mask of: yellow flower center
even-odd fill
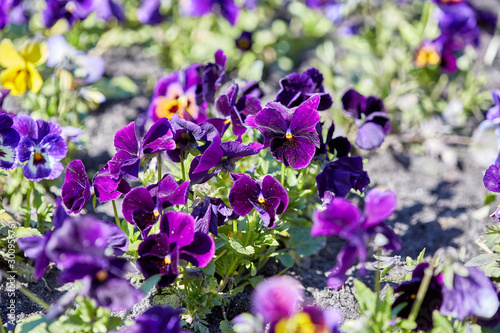
[[[96,273],[96,277],[99,281],[103,281],[107,279],[108,275],[108,272],[104,270],[101,270]]]
[[[42,154],[38,152],[36,152],[34,153],[33,162],[35,164],[44,163],[45,161],[45,160]]]
[[[292,133],[291,133],[290,129],[287,129],[285,137],[287,139],[292,139],[293,137]]]
[[[295,315],[290,318],[283,319],[278,322],[275,328],[275,333],[309,333],[322,332],[326,330],[316,330],[316,326],[311,320],[310,316],[306,312],[302,312]]]
[[[153,212],[154,217],[156,218],[160,215],[158,210],[156,207]]]
[[[172,256],[168,255],[164,258],[164,262],[168,265],[169,264],[171,264],[171,257]]]
[[[263,193],[260,193],[257,201],[261,204],[265,203],[266,201],[262,194]]]
[[[417,55],[415,59],[416,66],[420,68],[424,67],[428,65],[438,65],[441,59],[440,56],[436,50],[432,47],[427,45],[424,46],[423,46],[417,51]]]

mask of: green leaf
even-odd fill
[[[157,274],[152,276],[145,281],[140,288],[140,289],[145,295],[149,293],[149,292],[160,280],[162,276],[161,274]]]
[[[23,238],[33,236],[42,236],[38,229],[33,228],[29,228],[20,227],[16,228],[15,229],[15,237],[18,238]]]
[[[243,247],[243,244],[238,240],[234,238],[229,238],[229,245],[237,252],[241,254],[247,255],[251,255],[254,254],[255,251],[253,247],[249,245],[245,247]]]
[[[419,254],[416,261],[417,265],[423,262],[425,254],[426,248],[423,248],[423,249]]]
[[[206,274],[212,276],[215,274],[215,270],[216,266],[214,262],[212,260],[208,265],[203,268],[202,271]]]
[[[374,314],[376,307],[376,303],[377,298],[376,294],[372,291],[362,282],[358,280],[354,280],[354,285],[355,289],[356,299],[358,301],[361,314],[365,311],[369,311]]]
[[[484,254],[480,254],[480,255],[473,258],[466,263],[465,266],[472,267],[484,266],[493,263],[497,262],[500,258],[500,254],[494,253],[486,253]]]
[[[434,329],[430,332],[435,333],[445,333],[454,332],[453,328],[451,324],[447,318],[442,315],[441,315],[439,311],[434,311],[433,314],[433,319]]]
[[[289,244],[288,243],[289,248],[294,250],[301,255],[306,256],[310,256],[314,254],[323,247],[325,241],[325,237],[321,237],[313,238],[310,234],[311,226],[299,226],[291,225],[288,231],[290,235]]]
[[[289,268],[293,267],[294,263],[293,257],[287,252],[276,252],[272,254],[271,257],[276,257],[285,267]]]
[[[484,204],[485,206],[488,205],[496,200],[496,194],[492,193],[488,193],[485,198],[484,200]]]
[[[229,323],[225,320],[224,320],[220,322],[219,327],[222,333],[229,333],[233,332],[231,327]]]

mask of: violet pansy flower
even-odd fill
[[[16,150],[20,140],[20,136],[16,130],[12,128],[14,122],[10,116],[6,114],[0,114],[0,169],[11,169],[15,166],[17,153]]]
[[[432,314],[435,310],[439,310],[443,302],[442,286],[443,284],[443,277],[441,273],[436,274],[433,272],[428,288],[419,311],[415,320],[417,325],[416,330],[427,331],[431,330],[433,326]],[[428,263],[420,263],[413,271],[411,280],[402,283],[393,290],[398,295],[395,300],[392,307],[393,309],[397,308],[400,310],[395,314],[401,318],[408,318],[416,298],[416,295],[423,279],[425,272],[429,265]]]
[[[328,152],[332,154],[337,158],[348,156],[351,150],[351,144],[347,138],[341,136],[333,138],[335,127],[333,120],[324,139],[323,136],[323,123],[319,122],[316,126],[316,131],[318,135],[320,142],[320,146],[316,150],[315,156],[324,156],[324,159],[329,160]]]
[[[161,0],[142,0],[142,4],[137,10],[137,17],[139,21],[143,24],[156,25],[161,23],[166,17],[160,13]]]
[[[276,215],[281,214],[286,210],[289,200],[286,190],[275,178],[269,175],[265,176],[262,180],[255,180],[246,174],[233,175],[234,182],[229,194],[229,202],[235,213],[241,216],[245,216],[254,209],[257,211],[261,218],[265,227],[269,228],[273,228],[276,220]]]
[[[109,168],[109,161],[105,166],[98,171],[94,177],[92,182],[95,194],[99,202],[102,203],[118,199],[121,195],[126,194],[131,190],[131,187],[121,174],[117,176],[112,174]]]
[[[229,125],[231,123],[233,132],[239,139],[246,131],[246,126],[244,125],[246,117],[255,115],[262,109],[260,99],[244,92],[241,97],[237,98],[239,88],[238,85],[232,85],[226,90],[224,94],[219,94],[215,104],[218,111],[223,115],[224,119],[209,119],[208,121],[215,125],[219,131],[221,136],[222,136]]]
[[[195,64],[182,71],[173,73],[159,79],[154,89],[151,103],[148,109],[148,114],[149,118],[155,121],[161,118],[171,119],[173,115],[177,114],[182,118],[199,124],[206,120],[205,106],[198,106],[196,98],[197,90],[199,84],[201,87],[201,82],[198,76],[198,68],[202,65]]]
[[[207,233],[209,232],[218,237],[218,227],[223,225],[230,219],[234,220],[240,217],[235,212],[226,205],[222,199],[210,197],[204,197],[197,206],[194,207],[191,215],[195,218],[195,230]]]
[[[182,15],[199,17],[210,13],[214,13],[223,17],[228,20],[231,25],[235,25],[238,19],[241,10],[234,2],[234,0],[187,0],[182,2],[181,3],[181,11]]]
[[[204,103],[213,103],[214,101],[215,94],[221,86],[225,83],[226,79],[225,67],[227,58],[222,50],[218,49],[214,55],[215,63],[208,63],[204,65],[200,65],[196,68],[198,73],[196,93],[196,101],[198,105],[202,105]]]
[[[68,147],[61,136],[62,130],[60,126],[52,122],[48,122],[41,120],[34,121],[31,117],[24,115],[19,115],[14,118],[14,123],[12,127],[22,136],[17,149],[18,158],[20,162],[26,162],[23,168],[23,175],[28,179],[37,182],[43,179],[56,179],[61,173],[64,165],[59,161],[66,157]]]
[[[320,119],[317,109],[320,101],[320,96],[316,95],[303,102],[300,106],[290,109],[279,103],[275,102],[268,103],[265,108],[256,115],[253,120],[256,126],[264,134],[264,143],[265,147],[269,147],[273,157],[282,163],[294,169],[301,169],[308,166],[314,156],[316,149],[320,144],[319,138],[315,128]]]
[[[192,182],[200,183],[205,182],[216,176],[219,172],[231,172],[234,170],[236,161],[244,157],[254,155],[259,153],[263,146],[258,143],[251,143],[248,147],[237,141],[221,142],[220,136],[216,136],[210,145],[201,156],[198,156],[192,161],[189,172],[189,177]]]
[[[367,172],[363,170],[363,164],[361,156],[345,156],[327,164],[320,174],[316,178],[319,197],[323,199],[328,191],[332,193],[337,197],[345,197],[351,189],[354,189],[363,192],[366,187],[370,182]]]
[[[101,0],[96,7],[96,13],[97,17],[103,20],[109,20],[113,17],[115,17],[117,21],[123,22],[125,20],[125,16],[122,7],[113,0]]]
[[[137,188],[130,191],[125,197],[122,206],[122,210],[125,220],[137,226],[144,237],[146,236],[153,225],[157,223],[162,212],[166,208],[175,205],[185,205],[187,201],[190,181],[186,181],[179,185],[173,176],[167,174],[156,184],[152,184],[145,188]]]
[[[390,119],[386,111],[382,100],[372,96],[367,98],[356,91],[351,89],[346,92],[342,98],[343,107],[347,115],[353,117],[358,128],[355,142],[358,147],[369,150],[380,146],[385,139],[385,135],[389,133],[391,129]]]
[[[81,160],[73,160],[66,166],[65,180],[61,190],[61,194],[64,204],[70,213],[79,213],[91,197],[91,186],[84,166]]]
[[[329,94],[324,92],[323,81],[323,76],[316,68],[310,68],[302,74],[296,73],[292,73],[288,75],[280,80],[280,89],[276,97],[276,101],[290,108],[299,106],[301,104],[312,96],[316,94],[320,95],[320,101],[317,110],[321,111],[329,109],[333,105],[333,100]]]
[[[46,0],[46,7],[42,14],[42,19],[45,27],[49,28],[53,26],[59,19],[66,19],[70,26],[78,20],[82,20],[86,19],[89,14],[94,10],[95,5],[94,0]]]
[[[183,331],[181,327],[181,320],[180,315],[182,314],[182,310],[169,307],[154,306],[143,313],[136,319],[133,325],[122,328],[119,332],[122,333],[182,333]]]
[[[367,248],[369,241],[377,235],[381,235],[385,243],[377,245],[388,250],[399,251],[402,245],[400,240],[394,233],[383,221],[389,217],[394,211],[396,207],[396,196],[394,192],[377,189],[373,189],[366,194],[365,201],[365,208],[363,213],[354,205],[350,202],[342,198],[333,198],[323,211],[315,210],[313,214],[313,225],[311,231],[311,236],[315,237],[320,236],[338,236],[346,241],[337,256],[337,261],[335,266],[332,270],[327,282],[330,287],[336,289],[340,288],[347,277],[345,272],[358,261],[362,263],[366,262],[367,254]]]
[[[163,274],[157,285],[162,288],[166,287],[175,281],[179,273],[178,265],[180,264],[180,260],[184,260],[195,266],[203,268],[211,261],[215,251],[215,247],[213,239],[205,233],[195,231],[194,227],[195,223],[193,217],[185,213],[179,212],[168,211],[161,216],[160,229],[160,233],[147,236],[139,246],[138,250],[139,258],[137,262],[139,269],[144,275],[147,278],[156,274]]]
[[[243,31],[240,36],[235,41],[237,48],[244,52],[251,50],[252,46],[252,32],[247,31]]]
[[[109,163],[109,169],[116,179],[120,173],[124,176],[130,179],[138,179],[139,167],[142,158],[148,155],[150,156],[164,151],[171,150],[176,148],[176,144],[173,138],[173,131],[168,119],[159,119],[153,125],[146,134],[143,140],[139,140],[136,133],[135,122],[133,122],[119,130],[115,135],[114,145],[117,152]]]

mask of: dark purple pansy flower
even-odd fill
[[[461,321],[468,317],[476,316],[486,318],[490,318],[497,312],[500,304],[497,295],[497,291],[491,280],[482,270],[472,267],[466,267],[456,262],[455,265],[459,265],[460,269],[454,269],[453,282],[449,287],[445,282],[442,289],[443,297],[443,302],[440,311],[443,315],[457,318]]]
[[[194,16],[196,17],[205,15],[210,13],[214,13],[223,17],[229,21],[231,25],[235,25],[238,19],[241,10],[234,2],[234,0],[188,0],[181,2],[181,10],[182,14],[189,16]]]
[[[247,156],[258,154],[263,146],[257,143],[251,143],[248,147],[237,141],[221,142],[220,136],[216,136],[210,145],[201,156],[198,156],[192,161],[189,172],[189,176],[192,182],[202,183],[207,181],[221,172],[232,172],[235,167],[235,163],[240,159]]]
[[[155,306],[142,313],[135,321],[134,325],[128,326],[123,328],[118,332],[123,333],[182,333],[180,315],[182,314],[182,310],[169,307],[163,307]]]
[[[223,225],[230,219],[237,219],[239,216],[233,212],[233,210],[228,207],[221,198],[206,197],[201,200],[199,204],[193,208],[191,215],[195,218],[195,230],[208,234],[210,231],[213,235],[218,236],[218,227]]]
[[[328,152],[334,155],[334,157],[339,158],[347,156],[350,152],[351,148],[351,144],[347,138],[339,136],[340,137],[333,138],[335,127],[333,120],[324,139],[323,136],[323,123],[319,121],[316,127],[316,131],[318,135],[320,142],[320,146],[316,150],[315,156],[323,155],[326,160],[329,160]]]
[[[46,7],[42,14],[42,19],[45,27],[49,28],[53,26],[59,19],[66,19],[70,26],[76,21],[79,20],[84,20],[94,9],[94,0],[46,0]]]
[[[174,282],[179,273],[178,268],[181,259],[186,261],[197,267],[205,267],[211,261],[215,251],[215,247],[213,239],[205,233],[199,232],[195,232],[195,225],[194,218],[187,213],[168,211],[161,216],[160,229],[160,233],[147,236],[139,246],[138,251],[139,256],[137,263],[140,270],[146,278],[158,274],[163,275],[157,285],[162,288],[166,287]]]
[[[63,199],[64,204],[70,213],[79,213],[91,197],[91,186],[84,166],[81,160],[74,160],[69,163],[66,168],[65,179],[62,189],[61,195]]]
[[[390,119],[386,111],[382,100],[372,96],[366,98],[353,89],[351,89],[346,92],[342,98],[343,107],[347,115],[353,117],[358,128],[355,142],[358,147],[369,150],[380,146],[385,139],[385,135],[389,133],[391,129]]]
[[[282,163],[294,169],[301,169],[308,166],[314,156],[316,149],[320,144],[319,138],[315,128],[320,119],[317,109],[320,99],[320,95],[316,95],[303,102],[300,106],[290,109],[279,103],[275,102],[268,103],[265,108],[256,115],[254,119],[255,124],[264,135],[264,146],[270,148],[273,157]]]
[[[193,122],[183,119],[179,115],[174,115],[171,120],[171,124],[174,131],[173,139],[176,143],[176,148],[172,150],[167,151],[167,154],[172,161],[178,163],[187,158],[188,154],[198,155],[206,150],[215,137],[219,135],[218,130],[211,124],[206,122],[199,125]]]
[[[240,36],[235,41],[237,48],[244,52],[251,50],[252,46],[252,32],[247,31],[243,31]]]
[[[496,164],[493,164],[487,169],[483,178],[483,182],[485,187],[490,191],[495,192],[500,192],[500,163]]]
[[[41,120],[34,121],[31,117],[24,115],[19,115],[14,118],[14,123],[12,127],[22,136],[17,149],[18,158],[20,162],[26,162],[23,169],[23,175],[28,179],[37,182],[43,179],[55,179],[62,173],[63,166],[60,160],[66,157],[68,148],[61,135],[62,130],[60,126],[52,122],[48,122]]]
[[[117,178],[120,173],[124,176],[130,179],[137,179],[138,177],[140,163],[143,157],[159,153],[176,148],[176,144],[173,138],[173,131],[168,119],[163,118],[156,121],[146,134],[143,140],[139,140],[136,134],[135,125],[135,121],[121,129],[115,134],[114,145],[117,152],[109,163],[110,172]]]
[[[17,153],[16,150],[20,140],[20,136],[16,130],[12,128],[14,122],[10,116],[6,114],[0,114],[0,168],[5,169],[11,169],[15,166]]]
[[[320,96],[320,101],[317,110],[321,111],[329,109],[333,105],[333,100],[329,94],[324,92],[323,81],[323,76],[316,68],[310,68],[302,74],[294,73],[288,75],[280,80],[280,89],[275,100],[290,108],[299,106],[301,104],[312,96],[316,94]]]
[[[119,174],[118,176],[112,175],[109,169],[109,161],[105,166],[98,171],[94,177],[93,182],[93,186],[96,196],[100,203],[108,202],[109,201],[118,199],[122,194],[127,194],[131,189],[129,183]]]
[[[178,185],[175,179],[172,175],[166,174],[158,184],[152,184],[145,188],[137,188],[130,191],[125,197],[122,206],[122,212],[126,221],[135,225],[139,228],[142,234],[144,238],[155,223],[158,221],[163,209],[175,205],[186,205],[189,189],[189,180]]]
[[[325,332],[338,333],[340,324],[342,320],[342,316],[340,312],[333,308],[329,308],[322,310],[318,307],[314,305],[310,305],[303,300],[304,295],[302,285],[294,278],[287,276],[277,276],[275,277],[267,278],[256,287],[252,295],[252,313],[262,319],[262,332],[267,331],[265,328],[269,323],[269,333],[280,332]],[[235,317],[235,323],[242,320]]]
[[[21,24],[27,21],[27,17],[24,11],[24,4],[22,0],[4,0],[0,2],[0,30],[10,23],[17,24]]]
[[[226,79],[225,67],[227,58],[222,50],[218,49],[214,55],[215,61],[214,63],[208,63],[204,65],[199,65],[197,68],[198,75],[196,93],[196,101],[198,105],[202,105],[204,103],[213,103],[214,101],[215,94],[221,86],[225,83]]]
[[[366,187],[370,182],[367,172],[363,170],[363,162],[361,156],[344,156],[332,162],[328,163],[320,174],[316,178],[319,197],[323,199],[326,192],[331,192],[337,197],[345,197],[351,189],[354,189],[363,192]]]
[[[432,314],[435,310],[439,310],[443,301],[442,289],[443,281],[442,273],[436,274],[433,273],[430,283],[422,303],[416,319],[417,326],[415,330],[430,331],[433,327],[433,318]],[[421,263],[413,271],[411,281],[407,281],[402,283],[394,289],[394,292],[399,294],[394,302],[392,307],[393,309],[397,308],[400,310],[395,314],[401,318],[408,318],[414,303],[419,288],[425,273],[425,270],[428,269],[429,263]]]
[[[238,85],[232,85],[226,90],[224,94],[219,94],[215,104],[216,108],[221,113],[224,118],[222,119],[209,119],[208,121],[212,123],[218,130],[221,136],[223,135],[229,124],[232,124],[233,133],[239,138],[246,132],[245,119],[249,116],[256,115],[262,108],[259,98],[250,94],[254,91],[250,90],[247,94],[244,90],[242,97],[237,98],[239,88]]]
[[[23,250],[26,256],[34,260],[34,278],[39,279],[42,277],[51,261],[46,254],[46,246],[52,235],[52,231],[48,230],[43,236],[32,236],[18,239],[18,245],[21,250]],[[61,203],[61,199],[59,197],[56,202],[56,206],[53,213],[52,222],[55,230],[59,228],[67,218],[67,215]]]
[[[143,24],[156,25],[162,22],[166,17],[160,13],[161,0],[142,0],[142,4],[137,10],[137,17],[139,21]]]
[[[342,198],[333,198],[323,211],[315,210],[313,214],[313,225],[311,231],[311,236],[338,236],[346,241],[337,256],[337,261],[335,266],[332,270],[327,282],[330,287],[336,289],[340,288],[347,277],[345,272],[357,262],[362,264],[366,263],[368,242],[377,235],[384,241],[377,245],[388,250],[399,251],[401,247],[401,241],[383,221],[393,214],[396,207],[396,196],[394,192],[381,190],[376,188],[368,192],[365,198],[364,214],[352,203]]]
[[[265,227],[269,228],[273,228],[276,219],[276,215],[281,214],[286,210],[289,200],[286,190],[275,178],[269,175],[265,176],[262,180],[255,180],[246,174],[233,175],[234,182],[229,194],[229,202],[235,213],[241,216],[245,216],[254,209],[259,213]]]
[[[195,64],[182,71],[173,73],[159,79],[155,87],[150,105],[148,109],[148,116],[154,121],[163,118],[171,119],[176,114],[182,118],[199,124],[205,121],[207,117],[205,110],[205,106],[201,103],[197,105],[197,92],[198,86],[201,92],[201,78],[198,77],[198,68],[203,65]]]

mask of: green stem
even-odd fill
[[[29,181],[29,185],[26,196],[26,204],[27,210],[25,218],[25,222],[24,226],[25,228],[29,228],[31,223],[31,196],[34,191],[34,182],[30,180]]]
[[[185,159],[181,157],[181,165],[182,179],[185,180],[186,180],[185,171],[184,160]]]
[[[222,292],[226,286],[231,277],[238,267],[240,261],[243,256],[244,255],[238,254],[237,254],[236,258],[232,262],[230,267],[221,285],[220,284],[219,292]]]
[[[430,13],[431,15],[432,4],[429,2],[425,2],[420,21],[421,25],[420,36],[422,41],[424,38],[425,31],[426,29],[429,21]]]
[[[285,166],[282,162],[281,167],[281,184],[284,186],[282,187],[286,187],[285,184]]]
[[[381,251],[380,247],[377,247],[377,265],[375,273],[375,289],[377,296],[377,303],[380,298],[380,291],[381,287],[380,282],[381,278],[380,265],[380,261]]]
[[[114,211],[115,221],[117,225],[120,225],[120,220],[118,214],[117,208],[116,205],[115,200],[112,200],[113,209]]]
[[[157,156],[158,162],[158,183],[162,178],[162,162],[161,153],[162,152],[158,153],[158,158]]]
[[[422,303],[424,299],[428,289],[433,273],[433,269],[430,263],[424,272],[424,276],[420,285],[414,302],[410,313],[408,317],[408,321],[414,322],[417,317]]]

